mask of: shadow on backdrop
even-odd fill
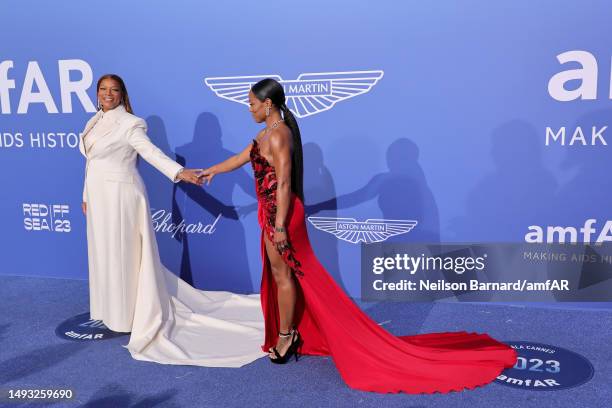
[[[173,210],[176,206],[173,193],[176,186],[164,175],[144,160],[139,157],[138,162],[139,171],[147,188],[147,192],[153,219],[163,226],[171,224]],[[156,238],[162,263],[171,271],[176,274],[180,274],[180,266],[181,246],[176,237],[167,232],[157,232]],[[152,142],[170,158],[176,157],[169,144],[165,125],[161,117],[153,115],[146,118],[148,128],[147,133]],[[191,276],[180,275],[185,281],[192,283]]]
[[[523,242],[529,225],[546,225],[550,217],[551,210],[555,207],[555,193],[557,189],[557,181],[551,172],[544,167],[542,157],[542,143],[535,128],[529,123],[519,120],[514,120],[505,123],[493,130],[491,137],[491,154],[495,167],[493,172],[485,175],[468,194],[465,215],[452,220],[450,227],[460,242]]]
[[[408,138],[399,138],[390,144],[386,153],[386,159],[388,171],[375,175],[362,187],[355,191],[330,200],[307,206],[306,210],[309,215],[313,215],[325,210],[331,210],[346,209],[376,198],[384,220],[415,220],[419,223],[413,230],[405,234],[390,237],[387,241],[392,242],[420,242],[437,243],[440,239],[439,210],[433,194],[429,187],[423,171],[418,161],[419,153],[418,146]]]
[[[251,196],[255,198],[254,182],[244,169],[240,168],[235,171],[217,176],[209,186],[199,187],[191,184],[179,183],[174,191],[175,204],[173,218],[175,224],[183,223],[187,225],[201,223],[205,232],[181,234],[182,249],[181,264],[181,277],[190,276],[195,287],[208,290],[224,290],[239,293],[248,293],[257,292],[258,288],[253,288],[247,257],[244,228],[234,207],[232,195],[235,189],[239,188]],[[195,125],[193,140],[189,143],[176,148],[177,161],[188,168],[205,168],[229,158],[236,153],[223,147],[221,128],[217,117],[213,113],[204,112],[198,116]]]
[[[561,170],[572,174],[568,181],[561,186],[555,198],[556,205],[551,206],[550,210],[554,218],[550,224],[537,224],[577,228],[577,241],[583,242],[584,238],[580,233],[580,229],[588,219],[596,219],[593,227],[596,231],[591,237],[590,242],[594,242],[604,230],[605,223],[611,218],[610,203],[610,191],[612,191],[612,177],[610,177],[612,166],[610,147],[605,145],[598,139],[592,137],[592,128],[601,129],[609,125],[612,109],[601,109],[584,115],[579,118],[573,129],[566,129],[565,142],[566,155],[561,164]],[[556,300],[589,301],[596,299],[601,300],[609,290],[606,286],[612,278],[612,265],[607,262],[575,262],[563,264],[564,270],[558,271],[559,266],[549,265],[551,276],[573,279],[579,279],[579,283],[584,289],[580,298],[558,291],[554,292]],[[582,129],[585,140],[575,139],[572,145],[568,146],[577,127]],[[599,252],[597,246],[584,246],[584,254],[591,257]],[[612,302],[590,304],[585,302],[584,307],[601,307],[612,308]],[[606,132],[602,132],[607,144],[610,140],[605,139]]]
[[[555,200],[559,205],[554,207],[555,225],[570,226],[582,226],[587,218],[597,218],[599,229],[610,217],[610,191],[612,191],[612,179],[611,175],[612,165],[612,156],[610,147],[599,144],[591,145],[591,130],[594,125],[598,129],[609,125],[612,109],[602,109],[582,116],[577,122],[576,127],[580,126],[583,130],[587,146],[577,141],[571,146],[566,146],[566,156],[562,163],[562,170],[574,172],[573,176],[568,182],[561,186]],[[567,129],[565,144],[568,144],[573,133],[573,129]]]
[[[309,204],[322,202],[336,197],[336,190],[332,175],[325,164],[322,149],[315,143],[310,142],[303,145],[304,167],[304,195],[306,208]],[[308,233],[313,250],[321,263],[340,286],[346,292],[343,281],[340,274],[338,255],[338,240],[334,235],[318,230],[310,223],[306,221]],[[327,217],[337,217],[337,212],[335,208],[331,208],[322,211],[317,215]]]

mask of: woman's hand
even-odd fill
[[[200,172],[200,178],[203,183],[205,180],[207,185],[211,185],[210,184],[214,176],[217,174],[215,169],[214,166],[213,166],[206,169],[201,169]]]
[[[277,250],[281,253],[289,247],[289,244],[287,238],[287,234],[285,228],[281,227],[275,227],[274,239],[274,243],[277,248]]]
[[[82,210],[84,215],[86,215],[87,205],[87,203],[86,202],[82,202],[81,207],[82,205]]]
[[[178,179],[182,181],[191,183],[196,185],[201,186],[203,182],[201,178],[201,170],[199,169],[185,169],[179,173],[177,177]]]

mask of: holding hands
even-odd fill
[[[210,185],[213,178],[217,173],[214,168],[214,166],[204,169],[200,169],[200,178],[202,185],[205,180],[207,185]]]
[[[182,169],[177,176],[178,180],[194,184],[200,186],[203,184],[203,181],[201,173],[201,169]]]

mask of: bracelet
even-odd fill
[[[286,231],[284,227],[277,227],[275,226],[274,228],[276,232],[284,232]]]

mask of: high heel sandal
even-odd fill
[[[270,362],[277,364],[285,364],[290,359],[292,355],[295,355],[295,360],[298,361],[299,355],[298,351],[300,347],[302,341],[299,332],[295,329],[294,329],[287,333],[279,332],[279,337],[286,338],[291,337],[291,342],[285,354],[281,356],[275,346],[270,350],[273,352],[276,358],[270,358]]]

